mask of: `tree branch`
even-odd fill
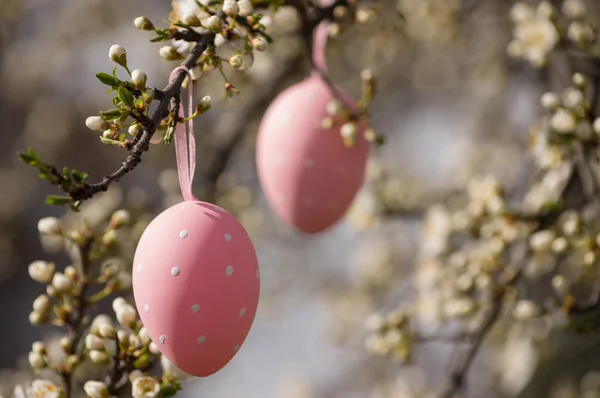
[[[85,184],[81,187],[69,193],[69,197],[76,202],[80,202],[89,199],[99,192],[106,191],[111,184],[118,181],[124,176],[131,171],[141,162],[143,153],[149,149],[150,140],[155,132],[157,126],[163,118],[167,116],[169,104],[172,98],[180,93],[182,84],[186,76],[186,72],[182,69],[165,89],[161,91],[159,104],[151,118],[145,118],[142,122],[143,131],[141,136],[117,171],[109,175],[104,177],[102,181],[94,184]],[[191,52],[181,65],[186,66],[189,70],[194,66],[202,54],[214,40],[215,33],[194,34],[194,38],[197,42]]]

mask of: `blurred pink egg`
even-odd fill
[[[363,132],[359,131],[356,145],[350,149],[343,145],[339,124],[330,130],[322,129],[321,122],[327,115],[327,103],[334,98],[326,84],[317,76],[313,76],[283,91],[271,104],[264,115],[259,130],[257,142],[257,166],[260,183],[270,205],[284,222],[303,233],[312,234],[322,232],[337,223],[345,214],[362,184],[369,151],[369,144],[365,138]]]
[[[231,214],[214,205],[198,201],[185,201],[169,208],[156,217],[143,233],[135,253],[133,268],[133,288],[136,305],[142,322],[159,350],[177,367],[190,375],[202,377],[211,375],[223,368],[233,357],[243,343],[255,318],[259,297],[259,269],[254,247],[245,229]]]

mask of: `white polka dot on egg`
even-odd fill
[[[197,339],[197,341],[200,345],[201,344],[205,343],[206,339],[206,336],[203,335],[201,336]]]
[[[237,352],[238,351],[240,347],[239,345],[235,345],[233,349],[234,352]]]
[[[243,317],[246,311],[245,307],[244,309],[243,307],[239,312],[239,317]]]
[[[162,335],[159,337],[159,341],[163,344],[165,344],[166,339],[167,341],[167,337],[166,335]]]
[[[193,306],[192,304],[191,310],[192,308],[192,312],[196,313],[197,312],[200,310],[200,306],[198,304],[194,304]]]
[[[171,270],[172,277],[173,276],[178,276],[180,273],[180,271],[179,267],[173,267]]]
[[[186,238],[188,236],[188,232],[187,230],[183,230],[179,233],[179,237],[182,239]]]
[[[227,276],[231,276],[233,274],[234,270],[233,266],[230,265],[226,267],[226,274]]]
[[[232,240],[232,238],[231,234],[227,233],[224,236],[226,241],[228,241],[228,242]]]
[[[137,268],[137,272],[141,272],[142,270],[142,263],[138,263]]]
[[[148,313],[150,311],[150,307],[149,304],[145,304],[144,307],[145,312]]]

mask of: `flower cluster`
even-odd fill
[[[511,19],[515,25],[513,34],[514,38],[508,46],[508,52],[511,56],[524,59],[534,66],[539,67],[543,66],[546,62],[548,56],[555,47],[560,39],[555,20],[555,9],[549,1],[542,1],[536,9],[525,3],[521,2],[516,2],[513,6],[511,12]]]
[[[72,393],[74,387],[71,381],[76,369],[94,366],[104,372],[100,380],[92,376],[83,383],[83,389],[89,398],[107,398],[116,394],[130,383],[133,398],[149,398],[174,395],[180,388],[179,381],[187,377],[162,356],[138,318],[135,308],[123,297],[113,298],[114,319],[102,313],[90,318],[91,308],[110,296],[130,288],[130,271],[124,268],[120,259],[109,255],[119,247],[121,232],[132,233],[128,229],[132,222],[130,212],[123,210],[117,210],[111,214],[102,230],[98,231],[87,225],[77,229],[66,228],[60,220],[50,217],[41,219],[38,224],[39,233],[44,237],[54,237],[62,240],[68,251],[74,254],[74,263],[60,271],[54,263],[43,261],[35,261],[29,265],[28,271],[32,279],[46,286],[46,292],[34,300],[30,320],[33,325],[50,324],[66,328],[66,332],[58,341],[62,359],[58,359],[50,353],[46,343],[39,341],[33,343],[28,358],[30,366],[37,372],[51,372],[62,378],[63,386],[59,387],[46,380],[37,380],[28,388],[17,386],[14,393],[17,398],[31,396],[49,398],[60,398]],[[157,378],[144,373],[160,363],[163,369],[162,377]]]
[[[397,309],[384,316],[377,314],[372,314],[366,319],[367,326],[371,333],[366,341],[366,346],[368,351],[376,355],[390,355],[393,359],[405,364],[411,359],[413,342],[414,337],[410,325],[410,313],[404,309]]]

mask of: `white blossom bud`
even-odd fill
[[[172,60],[177,60],[182,58],[182,56],[174,47],[170,46],[164,46],[159,49],[159,55],[164,59],[169,61]]]
[[[531,248],[535,251],[548,251],[553,241],[556,236],[555,232],[548,230],[543,230],[535,233],[530,237],[529,242]]]
[[[66,277],[70,279],[71,280],[76,280],[77,278],[78,271],[77,270],[73,265],[68,265],[70,266],[65,267],[64,273]]]
[[[29,314],[29,322],[33,325],[38,325],[42,323],[44,319],[44,315],[36,311],[34,311]]]
[[[219,47],[223,45],[226,41],[225,37],[220,33],[217,33],[214,40],[214,45],[217,47]]]
[[[563,101],[566,107],[572,110],[576,110],[583,105],[584,99],[583,93],[578,89],[572,87],[565,90],[562,94]]]
[[[30,366],[34,369],[40,369],[45,367],[46,363],[42,355],[38,353],[34,352],[29,352],[28,356],[28,360],[30,364]]]
[[[139,337],[142,344],[149,344],[151,341],[151,339],[147,330],[145,327],[142,327],[139,332]]]
[[[127,327],[132,327],[135,323],[137,318],[137,314],[135,310],[131,305],[127,304],[123,304],[116,309],[115,313],[118,321],[122,326]]]
[[[571,286],[570,282],[563,276],[561,275],[555,275],[552,279],[551,283],[553,287],[556,292],[557,293],[562,296],[567,294],[570,290]]]
[[[587,12],[587,8],[583,0],[565,0],[562,5],[562,12],[565,17],[569,19],[580,19],[586,16]]]
[[[114,62],[120,65],[125,67],[127,64],[127,54],[125,49],[119,45],[114,45],[110,46],[109,53],[109,59]]]
[[[357,132],[357,127],[355,123],[351,122],[346,122],[348,123],[343,124],[340,130],[341,135],[345,146],[350,147],[354,146],[356,142]]]
[[[88,334],[85,339],[85,344],[87,349],[92,350],[104,350],[105,346],[104,345],[104,340],[101,338],[93,334]]]
[[[37,341],[32,344],[32,351],[39,354],[43,354],[46,352],[46,348],[44,343],[40,341]]]
[[[566,250],[568,246],[568,242],[566,238],[562,237],[557,237],[552,243],[551,248],[553,252],[558,253],[562,253]]]
[[[104,131],[102,135],[104,138],[111,139],[114,133],[111,129],[108,129]]]
[[[161,353],[157,346],[154,342],[151,342],[149,345],[149,350],[153,355],[157,355],[161,354]]]
[[[106,398],[109,396],[106,385],[102,382],[98,381],[88,381],[84,384],[83,388],[85,392],[89,398]]]
[[[234,0],[224,0],[224,2],[222,8],[223,12],[227,15],[233,18],[235,18],[239,12],[239,8],[237,2]]]
[[[155,93],[154,89],[150,88],[147,88],[145,91],[146,103],[150,104],[154,99],[155,95]]]
[[[513,314],[516,319],[521,321],[530,319],[536,316],[539,312],[537,305],[533,302],[528,300],[519,300],[516,304],[513,310]]]
[[[220,18],[216,15],[212,15],[206,20],[205,27],[210,30],[215,31],[220,31],[222,22]]]
[[[142,128],[139,124],[133,124],[128,128],[128,132],[130,135],[135,137],[136,136],[141,132]]]
[[[112,303],[112,308],[115,313],[118,309],[119,308],[124,305],[126,305],[129,303],[122,297],[118,297],[114,299]]]
[[[242,68],[243,64],[243,58],[241,54],[236,54],[232,56],[231,56],[228,61],[231,66],[236,69],[238,69]]]
[[[117,228],[125,225],[129,223],[130,221],[130,215],[128,211],[123,209],[114,212],[111,217],[110,224],[115,228]]]
[[[60,234],[62,230],[58,219],[54,217],[46,217],[39,220],[37,225],[39,233],[43,235],[55,235]]]
[[[579,73],[574,73],[573,78],[573,83],[580,89],[582,89],[586,87],[587,85],[587,79],[583,74]]]
[[[599,117],[595,119],[592,126],[593,128],[594,133],[599,136],[600,136],[600,117]]]
[[[150,30],[154,29],[154,25],[152,23],[147,17],[141,16],[136,18],[135,17],[134,24],[138,29],[143,30]]]
[[[190,74],[192,78],[193,81],[199,80],[203,75],[202,68],[198,65],[197,65],[190,69]]]
[[[31,278],[35,281],[41,283],[50,283],[54,275],[55,269],[55,264],[43,261],[35,261],[28,266],[28,272]]]
[[[260,36],[257,36],[251,40],[252,45],[256,50],[261,51],[265,51],[268,47],[268,43],[266,39]]]
[[[62,336],[59,340],[59,344],[63,350],[68,351],[72,348],[72,343],[69,337],[65,335],[66,336]]]
[[[181,19],[184,24],[194,27],[197,27],[201,25],[201,22],[197,15],[193,13],[186,13]]]
[[[112,339],[114,338],[116,333],[114,328],[112,324],[110,323],[103,323],[98,326],[98,334],[103,337],[105,338]]]
[[[109,128],[109,124],[99,116],[91,116],[86,119],[85,123],[88,128],[93,131],[100,132],[104,131],[105,129]]]
[[[375,313],[377,314],[372,314],[366,318],[365,323],[369,331],[378,332],[384,328],[385,324],[385,318],[380,314]]]
[[[144,90],[145,88],[147,79],[147,75],[142,71],[139,69],[135,69],[132,73],[131,77],[133,82],[136,86],[137,89]]]
[[[554,114],[551,118],[550,124],[552,129],[558,133],[571,133],[575,131],[576,127],[576,121],[574,115],[570,112],[565,109],[559,108]]]
[[[237,2],[237,3],[239,10],[239,15],[242,16],[246,17],[252,15],[254,9],[252,4],[251,1],[247,0],[241,0]]]
[[[102,239],[102,244],[105,246],[109,246],[117,242],[117,231],[113,229],[109,229],[103,234]]]
[[[154,378],[146,376],[135,378],[135,380],[132,383],[132,398],[152,398],[157,396],[160,390],[160,385]]]
[[[101,326],[107,324],[112,325],[112,323],[111,318],[104,314],[100,314],[95,317],[90,327],[90,332],[94,334],[99,334],[99,330]]]
[[[331,116],[338,116],[343,109],[343,106],[339,100],[333,99],[327,103],[327,113]]]
[[[543,94],[540,101],[543,107],[549,110],[554,110],[558,108],[561,104],[560,98],[558,94],[551,92],[546,92],[548,93]]]
[[[91,350],[89,354],[90,360],[95,363],[100,363],[98,364],[106,363],[110,360],[106,352],[97,350]]]
[[[68,278],[62,273],[56,272],[58,273],[55,273],[52,279],[52,285],[57,291],[61,292],[65,292],[69,290],[71,288],[72,284],[71,280]]]
[[[117,331],[117,336],[119,341],[124,343],[125,342],[129,340],[129,336],[130,332],[127,330],[121,329]]]
[[[143,373],[140,370],[136,369],[132,371],[129,374],[128,378],[130,382],[132,382],[136,379],[140,377],[143,377]]]
[[[595,38],[595,32],[589,24],[577,21],[570,24],[567,30],[567,34],[568,38],[578,44],[588,44],[594,42]]]

